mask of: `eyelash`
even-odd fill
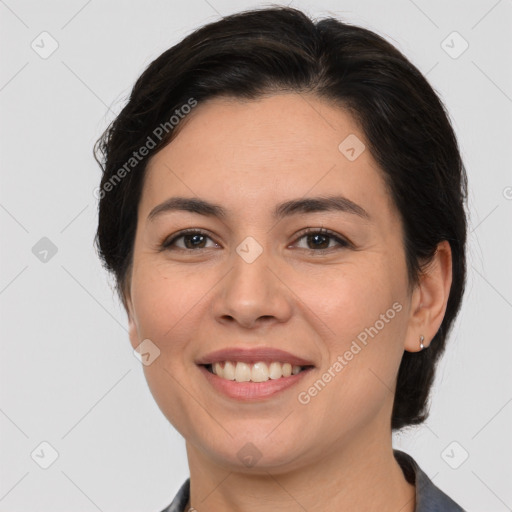
[[[209,249],[207,248],[192,249],[186,248],[181,248],[173,249],[172,246],[177,240],[188,234],[195,234],[204,236],[211,239],[208,233],[200,229],[190,228],[179,232],[170,239],[165,239],[160,245],[160,251],[169,250],[178,250],[192,252],[198,251],[200,249]],[[333,240],[338,243],[340,249],[351,247],[351,243],[330,230],[323,228],[307,228],[307,230],[302,232],[295,241],[297,241],[309,235],[315,235],[317,234],[325,236]],[[326,249],[302,249],[310,253],[315,255],[336,249],[335,247],[330,247]]]

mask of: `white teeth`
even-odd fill
[[[241,362],[236,363],[235,374],[235,380],[238,382],[243,382],[250,381],[251,379],[251,369],[249,365],[245,363]]]
[[[284,363],[282,367],[283,376],[285,377],[289,377],[292,373],[292,365],[289,363]]]
[[[224,365],[222,377],[228,380],[235,380],[235,366],[232,362],[227,361]]]
[[[213,373],[222,378],[229,380],[234,380],[238,382],[264,382],[270,379],[278,379],[282,377],[287,377],[298,374],[302,370],[302,366],[294,365],[287,363],[273,362],[268,365],[263,362],[259,362],[252,364],[241,362],[233,362],[228,361],[224,362],[217,362],[213,363],[212,368]]]
[[[223,376],[223,370],[220,362],[217,362],[213,364],[213,369],[214,373],[220,376]]]
[[[254,382],[263,382],[269,380],[269,370],[266,364],[262,362],[257,362],[252,366],[251,373],[251,380]]]
[[[282,365],[278,362],[273,362],[270,364],[269,371],[269,375],[271,379],[277,379],[282,377]]]

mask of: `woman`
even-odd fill
[[[466,177],[454,134],[441,102],[419,71],[396,49],[373,32],[329,18],[314,23],[302,12],[289,8],[271,8],[237,13],[201,28],[155,59],[137,81],[126,106],[101,138],[96,149],[102,169],[97,246],[106,268],[113,272],[129,319],[131,345],[141,358],[148,385],[161,411],[186,440],[190,476],[165,511],[288,510],[328,511],[369,510],[416,512],[463,510],[431,482],[410,456],[392,448],[392,431],[423,422],[434,372],[462,299],[465,279]]]

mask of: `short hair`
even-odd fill
[[[168,129],[170,117],[184,105],[220,96],[249,100],[280,92],[310,93],[349,112],[362,128],[369,150],[381,169],[390,195],[399,212],[404,230],[403,240],[410,287],[418,283],[420,276],[435,254],[439,242],[448,240],[452,253],[452,282],[444,318],[428,349],[413,353],[404,351],[398,373],[391,422],[392,430],[421,423],[428,417],[428,400],[437,362],[445,349],[446,339],[461,305],[466,279],[465,251],[467,227],[466,213],[467,179],[456,138],[444,105],[420,71],[396,48],[374,32],[330,17],[314,21],[299,9],[275,6],[235,13],[197,29],[153,61],[136,81],[126,105],[95,144],[94,154],[103,171],[100,188],[99,217],[95,243],[104,267],[115,275],[117,291],[126,309],[125,295],[131,271],[138,210],[149,154],[130,169],[125,165],[150,137],[157,140],[151,154],[166,146],[178,132],[180,124]],[[159,137],[151,136],[161,126]]]

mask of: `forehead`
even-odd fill
[[[216,97],[201,103],[182,121],[183,125],[169,147],[174,146],[172,153],[193,148],[196,157],[221,153],[225,160],[231,155],[248,160],[249,154],[259,152],[260,157],[268,156],[290,158],[297,154],[296,160],[301,157],[318,158],[320,153],[337,157],[339,150],[338,146],[346,136],[353,135],[363,143],[365,136],[353,117],[346,111],[312,95],[293,93],[285,93],[266,96],[253,100],[244,100],[228,97]],[[260,168],[262,162],[255,162]]]
[[[230,203],[248,211],[293,197],[337,193],[344,195],[356,202],[368,203],[370,209],[379,206],[390,207],[389,198],[380,170],[366,146],[364,132],[348,112],[312,95],[290,93],[268,96],[257,100],[243,101],[233,98],[215,98],[199,104],[183,121],[173,141],[152,157],[148,164],[141,206],[144,216],[156,204],[175,194],[210,198],[213,202]]]

